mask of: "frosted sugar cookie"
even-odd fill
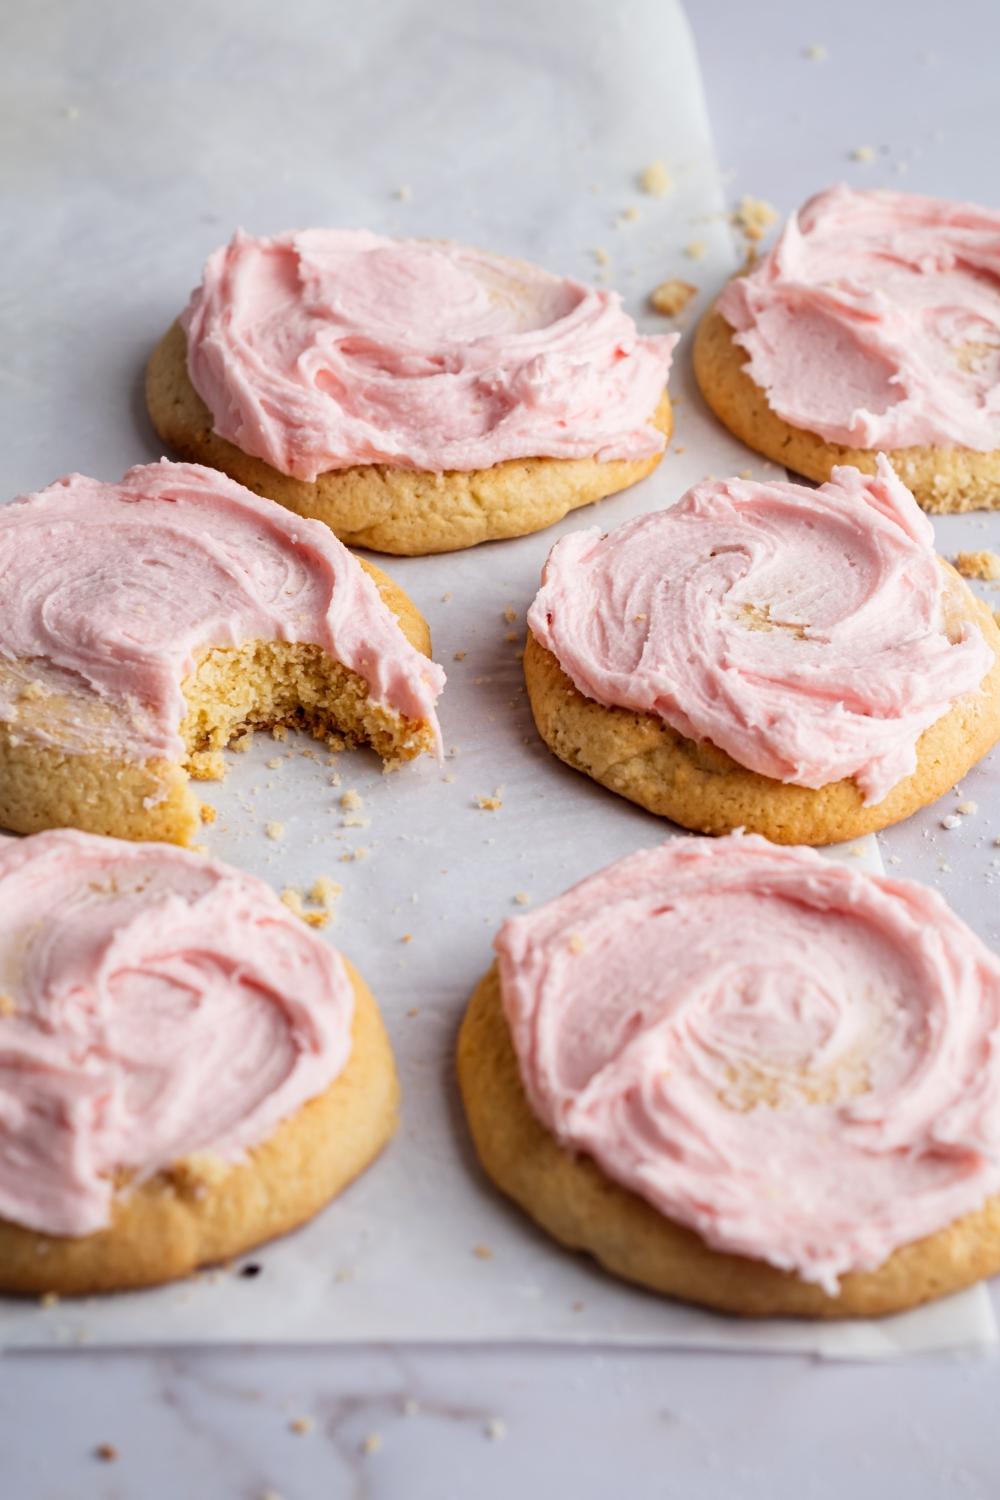
[[[0,826],[22,833],[66,825],[121,837],[192,841],[200,815],[188,778],[223,775],[222,747],[247,728],[287,724],[350,743],[370,743],[387,761],[406,760],[440,743],[434,705],[445,676],[424,654],[431,647],[425,623],[407,597],[383,574],[359,562],[320,523],[299,519],[212,470],[167,462],[131,469],[118,485],[74,475],[0,509]]]
[[[345,542],[392,553],[417,554],[448,551],[544,528],[571,510],[634,484],[658,464],[673,422],[665,387],[677,335],[640,336],[617,294],[556,276],[530,265],[448,242],[385,238],[365,231],[311,229],[262,239],[241,232],[211,256],[186,311],[157,348],[147,371],[147,402],[156,431],[180,455],[222,469],[255,491],[327,523]]]
[[[374,999],[349,964],[286,909],[268,886],[223,864],[163,845],[125,843],[68,830],[3,843],[0,859],[0,1289],[23,1294],[81,1294],[157,1284],[239,1253],[309,1220],[374,1159],[396,1128],[398,1090],[393,1057]]]
[[[877,451],[883,451],[926,510],[948,512],[1000,506],[1000,212],[968,204],[886,191],[856,191],[841,185],[816,195],[790,220],[773,249],[747,274],[734,278],[700,324],[695,343],[695,371],[704,396],[722,422],[749,446],[811,479],[826,480],[836,465],[849,464],[873,473]]]
[[[781,843],[825,844],[856,837],[902,819],[952,786],[1000,737],[1000,634],[990,612],[933,550],[933,529],[884,458],[873,477],[844,466],[818,490],[778,482],[706,481],[694,487],[673,508],[633,519],[606,536],[595,529],[567,535],[553,547],[531,610],[524,668],[532,711],[541,736],[561,759],[634,802],[692,829],[717,835],[743,827]]]
[[[619,861],[531,914],[507,921],[497,937],[498,962],[475,992],[462,1026],[457,1062],[465,1109],[478,1155],[492,1181],[563,1245],[591,1253],[610,1271],[662,1293],[742,1315],[834,1318],[888,1314],[946,1294],[1000,1270],[1000,963],[934,892],[911,882],[870,876],[804,849],[782,849],[754,836],[676,840]]]

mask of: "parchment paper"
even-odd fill
[[[670,274],[700,285],[686,327],[737,262],[690,40],[680,9],[668,0],[446,3],[384,0],[378,5],[184,3],[142,10],[143,24],[123,29],[128,0],[60,11],[26,71],[11,44],[0,61],[0,121],[8,127],[4,296],[2,495],[36,488],[72,468],[108,478],[161,454],[140,399],[143,360],[182,305],[207,253],[240,223],[257,233],[322,222],[468,240],[588,278],[606,273],[647,329],[670,327],[643,307],[650,288]],[[466,1141],[453,1074],[453,1043],[464,1003],[491,958],[491,935],[523,893],[533,906],[616,857],[669,835],[670,828],[559,765],[535,736],[521,686],[522,621],[550,545],[572,527],[613,524],[669,503],[705,473],[775,472],[726,436],[698,401],[683,345],[670,388],[678,400],[676,444],[650,480],[537,536],[441,558],[382,561],[425,611],[450,679],[441,709],[449,758],[386,776],[366,753],[340,756],[336,770],[304,741],[258,741],[207,794],[221,815],[205,836],[211,851],[285,888],[330,875],[345,887],[330,935],[361,968],[381,1001],[398,1054],[405,1099],[402,1132],[381,1161],[309,1228],[246,1259],[262,1269],[251,1278],[233,1268],[155,1292],[49,1307],[0,1302],[0,1342],[10,1346],[284,1341],[525,1340],[797,1351],[873,1358],[932,1349],[982,1346],[996,1339],[989,1299],[979,1290],[900,1318],[865,1325],[743,1324],[642,1295],[558,1249],[485,1186]],[[675,184],[662,200],[638,192],[636,174],[661,157]],[[344,826],[340,795],[359,792],[367,826]],[[879,868],[874,839],[847,856]],[[29,6],[6,20],[7,30],[33,26]],[[476,798],[498,794],[502,807],[482,811]],[[268,821],[284,823],[280,841],[263,834]]]

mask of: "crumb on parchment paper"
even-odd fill
[[[659,197],[665,196],[672,186],[672,181],[663,160],[658,159],[652,162],[639,173],[638,180],[639,186],[642,191],[650,196]]]
[[[697,286],[678,278],[668,278],[655,287],[649,297],[649,301],[654,310],[664,316],[672,317],[678,315],[697,293]]]
[[[987,581],[995,581],[1000,579],[1000,555],[988,549],[974,551],[960,551],[954,556],[953,565],[963,578]]]

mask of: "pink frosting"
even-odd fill
[[[287,475],[311,482],[322,472],[371,462],[429,471],[480,469],[505,460],[535,456],[637,459],[661,451],[665,441],[650,419],[662,395],[678,335],[640,337],[616,294],[550,274],[534,266],[443,241],[393,240],[365,231],[312,229],[256,239],[239,230],[230,244],[213,253],[185,314],[190,380],[211,411],[217,433]]]
[[[776,780],[815,788],[853,776],[870,805],[916,768],[916,740],[962,696],[978,689],[995,659],[978,626],[963,618],[953,584],[933,552],[933,528],[882,456],[875,477],[843,466],[818,490],[779,482],[707,481],[695,486],[671,509],[642,516],[603,536],[597,528],[569,534],[554,545],[527,620],[535,638],[552,652],[580,692],[601,704],[655,714],[687,738],[710,741],[742,765]]]
[[[749,353],[749,375],[766,393],[770,407],[788,422],[833,442],[883,449],[930,445],[958,446],[981,451],[1000,450],[1000,212],[972,205],[886,191],[857,192],[841,185],[815,196],[787,224],[774,248],[749,275],[733,280],[719,299],[718,308],[736,331],[736,341]]]
[[[412,646],[359,563],[322,523],[298,517],[206,467],[163,462],[131,469],[118,485],[74,475],[0,509],[0,719],[15,725],[23,721],[25,679],[61,695],[70,706],[53,727],[51,741],[70,751],[86,751],[107,743],[135,759],[184,754],[178,728],[186,710],[181,686],[202,650],[258,640],[317,644],[365,679],[374,701],[410,719],[427,721],[437,730],[434,704],[444,684],[444,672]],[[32,719],[31,735],[46,738],[43,725]]]
[[[778,848],[755,836],[679,840],[626,857],[533,913],[507,921],[496,939],[504,1005],[531,1108],[563,1145],[590,1154],[607,1174],[718,1249],[769,1262],[835,1292],[842,1273],[875,1268],[896,1248],[944,1227],[1000,1190],[1000,963],[933,891],[912,882],[869,876],[803,849]]]
[[[126,843],[73,831],[55,831],[4,844],[0,852],[0,1130],[0,1216],[51,1234],[81,1236],[104,1228],[110,1221],[114,1173],[123,1169],[139,1181],[197,1152],[235,1161],[338,1076],[349,1057],[354,991],[339,955],[292,915],[265,884],[221,863],[165,845]]]

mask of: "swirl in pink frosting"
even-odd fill
[[[292,915],[264,883],[218,862],[165,845],[124,843],[74,831],[57,831],[2,845],[0,856],[0,1216],[42,1232],[82,1237],[109,1224],[115,1172],[126,1171],[138,1182],[197,1152],[235,1161],[336,1078],[349,1058],[354,990],[339,955]]]
[[[184,756],[178,731],[185,711],[182,685],[203,650],[258,640],[316,644],[365,680],[373,700],[409,719],[426,721],[438,730],[434,704],[444,684],[444,672],[411,645],[358,561],[321,522],[302,519],[207,467],[163,462],[132,468],[118,485],[74,475],[0,508],[0,720],[18,724],[26,680],[58,693],[72,706],[59,720],[53,742],[70,751],[89,751],[106,742],[132,759]],[[31,734],[45,738],[45,731],[35,723]]]
[[[878,1267],[896,1248],[941,1229],[1000,1191],[1000,963],[934,892],[915,883],[869,876],[800,848],[779,848],[758,837],[678,839],[619,861],[533,913],[507,921],[497,939],[503,1003],[533,1112],[564,1146],[590,1154],[607,1174],[717,1249],[763,1260],[835,1292],[841,1274]]]
[[[783,420],[833,442],[882,449],[930,445],[958,446],[980,451],[1000,450],[1000,212],[962,203],[885,191],[856,191],[841,185],[814,196],[788,223],[773,249],[750,274],[733,280],[718,301],[719,310],[736,331],[736,340],[749,354],[748,373]]]
[[[873,477],[843,466],[818,490],[779,482],[706,481],[692,488],[673,508],[631,520],[606,536],[595,528],[566,535],[552,549],[527,620],[534,637],[553,654],[580,692],[603,705],[655,714],[688,739],[711,741],[741,765],[774,779],[814,788],[851,776],[872,805],[915,768],[918,737],[962,696],[978,689],[995,658],[982,633],[950,596],[956,588],[933,552],[933,528],[882,456]]]
[[[448,242],[385,238],[366,231],[311,229],[258,239],[241,232],[211,256],[184,316],[190,380],[211,411],[216,433],[285,474],[310,482],[325,471],[373,463],[430,471],[473,470],[524,457],[636,459],[661,451],[665,440],[650,421],[665,387],[677,335],[640,337],[616,294],[553,275],[533,266]]]

